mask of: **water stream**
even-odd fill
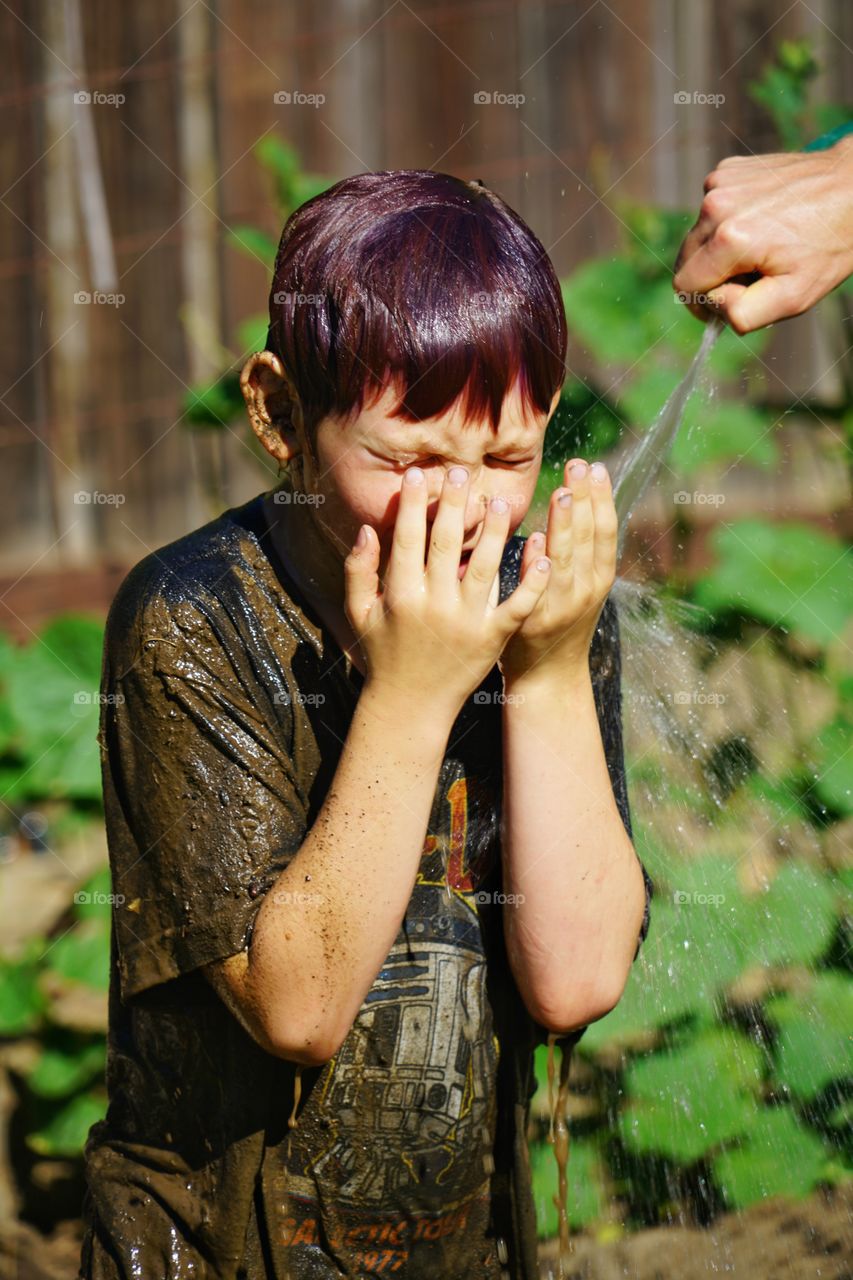
[[[664,697],[654,696],[668,658],[676,647],[689,650],[692,639],[676,620],[663,612],[653,590],[618,576],[611,591],[619,609],[623,669],[626,685],[643,690],[643,711],[654,723],[661,742],[697,763],[703,758],[707,745],[696,722],[678,720]],[[617,565],[621,565],[630,519],[661,470],[683,420],[684,411],[712,349],[724,326],[716,317],[707,324],[693,362],[660,411],[652,427],[610,468],[618,522]],[[557,1174],[557,1190],[553,1200],[558,1212],[558,1248],[556,1280],[566,1280],[572,1260],[568,1219],[568,1181],[569,1135],[567,1114],[570,1055],[561,1051],[558,1085],[555,1056],[558,1040],[553,1034],[548,1040],[547,1076],[548,1080],[549,1128],[547,1139],[553,1149]],[[709,786],[708,778],[703,776],[699,784]]]

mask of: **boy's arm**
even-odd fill
[[[205,967],[210,982],[248,1032],[270,1053],[308,1065],[318,1065],[334,1055],[350,1028],[399,931],[413,889],[445,748],[451,727],[426,704],[421,710],[410,696],[402,706],[397,695],[366,682],[362,691],[329,793],[301,847],[267,893],[257,915],[248,950]]]
[[[504,881],[507,894],[523,895],[517,905],[504,908],[509,959],[519,988],[531,1015],[548,1031],[571,1032],[605,1015],[618,1001],[648,925],[650,883],[631,843],[629,825],[619,807],[605,754],[592,680],[588,669],[554,687],[547,682],[524,679],[505,691],[517,695],[504,704]],[[611,656],[604,715],[618,713],[618,649]],[[605,611],[615,608],[608,600]]]

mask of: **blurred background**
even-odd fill
[[[795,150],[853,115],[853,7],[845,0],[609,0],[329,0],[328,4],[159,0],[136,6],[13,0],[0,8],[5,63],[0,262],[6,301],[0,313],[0,887],[0,1276],[74,1275],[85,1133],[102,1114],[110,903],[96,738],[103,617],[121,578],[141,557],[277,482],[275,466],[250,433],[236,379],[247,354],[264,347],[272,264],[283,221],[293,208],[340,177],[371,168],[432,168],[484,181],[524,217],[549,251],[562,281],[570,327],[569,376],[551,429],[537,499],[522,530],[535,527],[566,456],[619,458],[649,429],[698,348],[703,329],[671,293],[677,246],[698,215],[704,177],[723,156]],[[591,1277],[617,1259],[625,1275],[695,1275],[699,1257],[734,1259],[749,1276],[830,1275],[850,1187],[849,937],[853,798],[850,586],[851,282],[806,315],[744,339],[727,332],[717,344],[660,480],[635,514],[619,574],[695,612],[669,615],[670,656],[637,628],[626,639],[660,659],[626,665],[625,723],[637,845],[659,889],[649,939],[620,1007],[586,1033],[572,1065],[570,1220]],[[557,1219],[544,1090],[535,1099],[531,1138],[545,1272]],[[693,910],[677,910],[676,892],[693,894]]]

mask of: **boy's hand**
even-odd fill
[[[565,487],[554,491],[549,508],[547,534],[531,534],[526,541],[521,567],[523,575],[533,560],[545,551],[553,563],[545,591],[516,634],[510,638],[499,661],[507,684],[530,678],[561,681],[587,671],[591,641],[606,598],[615,579],[618,524],[609,475],[603,463],[594,463],[592,468],[578,458],[564,464]],[[572,496],[566,506],[560,505],[558,498],[567,492]],[[573,467],[582,467],[581,475],[574,475]]]
[[[379,576],[380,546],[375,529],[365,524],[367,539],[363,548],[354,547],[345,562],[346,614],[367,660],[369,682],[449,716],[451,725],[462,704],[493,668],[508,638],[534,610],[546,588],[550,571],[534,564],[542,556],[528,556],[517,587],[501,605],[493,606],[494,588],[507,538],[510,510],[504,499],[493,499],[462,580],[459,576],[469,478],[463,467],[450,470],[464,473],[464,482],[455,487],[446,473],[431,533],[428,562],[426,552],[427,486],[420,468],[409,467],[403,479],[384,591],[380,594]]]

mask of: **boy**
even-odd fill
[[[299,208],[285,226],[275,265],[267,349],[246,361],[241,380],[255,434],[287,470],[284,484],[145,558],[126,577],[108,615],[102,690],[108,692],[100,736],[115,906],[110,1000],[109,1111],[87,1142],[87,1229],[81,1276],[249,1280],[345,1276],[534,1278],[535,1228],[525,1141],[534,1047],[551,1031],[570,1039],[616,1004],[647,928],[651,886],[632,846],[621,747],[616,616],[607,596],[615,571],[615,512],[605,468],[566,476],[567,505],[552,499],[546,536],[512,537],[533,498],[544,434],[565,374],[566,322],[553,265],[529,228],[491,191],[433,171],[391,171],[352,176]]]

